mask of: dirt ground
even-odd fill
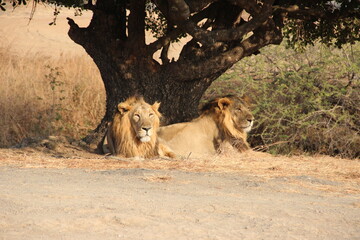
[[[333,158],[324,156],[312,157],[276,157],[261,153],[251,152],[211,158],[174,160],[164,159],[154,159],[139,161],[106,157],[84,151],[73,145],[59,144],[55,146],[47,143],[24,148],[0,149],[0,239],[181,239],[356,239],[360,239],[360,161]]]

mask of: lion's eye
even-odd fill
[[[140,115],[139,114],[135,114],[133,118],[134,118],[135,121],[139,121],[140,119]]]
[[[153,113],[150,113],[149,116],[150,117],[152,118],[154,115]]]

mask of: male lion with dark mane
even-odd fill
[[[230,145],[237,149],[239,152],[243,152],[251,148],[246,140],[247,134],[252,128],[254,117],[248,109],[248,100],[244,97],[238,97],[231,95],[226,96],[215,98],[202,107],[200,116],[190,122],[179,123],[166,126],[160,128],[158,134],[175,153],[185,157],[189,156],[196,157],[200,157],[205,155],[214,154],[221,152],[225,145]]]
[[[150,158],[160,156],[175,157],[174,153],[166,146],[160,142],[157,136],[157,132],[159,128],[161,114],[158,110],[161,103],[156,102],[152,105],[150,105],[144,101],[142,97],[134,96],[129,98],[125,101],[118,104],[116,113],[113,120],[110,124],[103,142],[103,153],[110,153],[122,157],[131,157]]]

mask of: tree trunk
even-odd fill
[[[112,118],[118,104],[127,98],[134,95],[142,95],[146,101],[152,104],[156,101],[161,102],[160,112],[163,114],[162,123],[167,124],[178,122],[188,121],[197,116],[199,101],[206,90],[209,86],[221,73],[214,74],[209,77],[201,79],[195,79],[192,81],[177,81],[172,78],[180,73],[168,71],[166,75],[156,71],[158,63],[151,59],[142,58],[138,60],[134,55],[126,59],[118,59],[118,56],[111,52],[106,53],[87,47],[87,51],[93,59],[100,71],[106,92],[106,112],[101,122],[93,133],[85,138],[86,143],[95,143],[100,141],[106,129],[108,123]],[[97,42],[90,45],[98,46]],[[123,62],[130,62],[125,66]]]
[[[163,114],[162,123],[167,124],[178,122],[188,121],[196,117],[198,113],[198,107],[201,97],[209,86],[220,74],[215,74],[209,78],[199,79],[192,81],[179,82],[172,79],[172,75],[180,74],[175,72],[166,76],[161,74],[153,73],[149,71],[149,64],[144,63],[143,59],[134,62],[130,68],[125,72],[120,68],[113,66],[112,56],[107,55],[105,60],[103,56],[92,55],[92,57],[99,68],[104,84],[106,92],[106,112],[101,122],[93,134],[86,137],[86,142],[91,143],[99,141],[105,130],[108,123],[112,118],[118,104],[130,96],[135,95],[142,95],[146,101],[151,104],[156,101],[161,102],[160,111]]]
[[[210,78],[198,79],[191,81],[179,81],[173,80],[172,75],[178,74],[177,72],[167,75],[151,71],[150,66],[154,63],[142,59],[133,62],[129,68],[124,73],[123,69],[111,67],[111,57],[106,61],[101,57],[102,64],[98,65],[105,87],[107,100],[106,105],[106,113],[104,117],[105,122],[111,119],[118,103],[133,95],[142,95],[148,103],[152,103],[156,101],[161,102],[160,112],[163,114],[163,122],[167,124],[178,122],[187,121],[193,118],[197,115],[197,107],[202,96],[213,80],[215,80],[219,75],[218,73]],[[93,59],[97,62],[97,57],[93,55]]]
[[[259,5],[245,5],[241,7],[235,6],[230,2],[223,2],[223,6],[219,8],[216,2],[210,5],[203,3],[204,10],[191,15],[189,11],[196,10],[195,5],[189,7],[184,0],[170,2],[170,6],[161,1],[155,1],[166,19],[168,26],[166,34],[150,44],[145,44],[145,8],[146,0],[130,0],[126,1],[98,0],[94,6],[91,0],[85,7],[92,10],[94,14],[89,26],[81,29],[73,20],[68,18],[70,27],[68,34],[72,40],[82,46],[98,66],[105,86],[106,94],[106,114],[94,132],[85,138],[86,143],[95,143],[99,142],[105,131],[107,124],[112,118],[118,103],[133,95],[142,95],[149,104],[157,101],[161,102],[160,112],[164,115],[163,122],[166,124],[187,121],[197,116],[198,105],[203,94],[213,81],[239,60],[256,52],[261,48],[272,43],[280,43],[282,38],[277,24],[271,16],[272,6],[272,1]],[[168,57],[169,43],[185,33],[189,34],[194,38],[184,46],[177,61],[171,61]],[[253,14],[254,18],[248,21],[241,20],[240,16],[243,9]],[[156,51],[162,49],[161,63],[154,60],[153,55]],[[202,27],[198,23],[207,18],[210,17]],[[248,32],[254,32],[248,38],[242,39]]]

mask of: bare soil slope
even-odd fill
[[[274,179],[266,181],[260,178],[233,174],[207,173],[190,173],[175,171],[162,171],[139,169],[128,169],[90,172],[85,170],[55,169],[33,169],[1,168],[0,183],[2,189],[0,199],[0,238],[5,239],[214,239],[360,239],[359,203],[354,195],[332,195],[289,185],[285,179]]]
[[[107,158],[102,156],[85,152],[74,146],[62,145],[53,150],[47,148],[35,147],[20,149],[0,149],[0,239],[225,239],[360,239],[360,161],[325,157],[275,157],[260,153],[252,152],[212,158],[178,160],[154,159],[143,161],[133,161],[126,159]]]

